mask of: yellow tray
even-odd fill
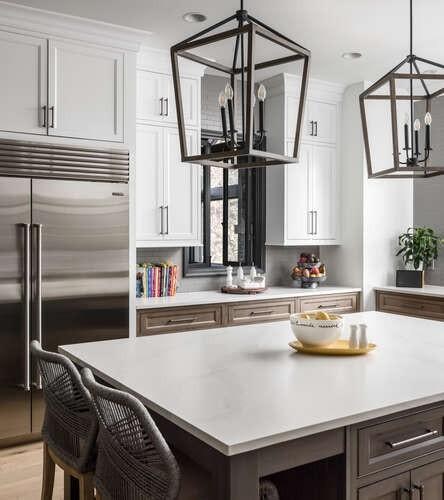
[[[298,340],[291,342],[290,341],[289,346],[299,352],[308,354],[331,355],[337,355],[341,356],[348,355],[361,355],[366,354],[372,351],[376,348],[376,344],[370,343],[366,349],[350,349],[348,340],[338,340],[332,344],[325,346],[304,346]]]

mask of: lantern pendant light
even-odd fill
[[[363,92],[359,98],[366,159],[369,178],[426,178],[444,174],[444,158],[433,158],[432,127],[432,116],[435,102],[435,110],[442,108],[444,114],[444,107],[438,105],[438,99],[444,95],[444,74],[438,74],[437,71],[444,69],[444,65],[413,55],[413,0],[409,0],[410,4],[410,54],[389,72]],[[385,101],[391,106],[387,117],[390,121],[393,156],[388,165],[374,165],[375,159],[381,157],[381,152],[376,148],[384,146],[384,141],[375,141],[375,146],[371,147],[370,115],[372,107]],[[399,113],[403,118],[402,126],[398,120]],[[424,124],[424,136],[421,135],[422,120]],[[403,83],[407,83],[407,87]]]
[[[300,143],[307,89],[310,58],[310,51],[286,37],[250,15],[245,9],[241,0],[240,9],[233,15],[171,47],[171,59],[182,162],[229,168],[280,165],[287,163],[297,163]],[[203,65],[205,69],[222,74],[227,83],[221,88],[217,98],[220,115],[220,124],[221,136],[219,141],[197,154],[190,151],[186,139],[186,129],[182,96],[181,67],[179,63],[181,58]],[[296,124],[293,146],[289,155],[266,150],[266,125],[265,106],[269,90],[258,76],[262,70],[274,71],[273,75],[288,70],[288,64],[297,61],[301,66],[301,74],[299,94],[295,108],[287,111]],[[217,47],[220,42],[229,42],[232,41],[232,55],[228,52],[229,62],[224,64],[214,59],[213,54],[218,54]],[[257,42],[268,43],[267,51],[259,49]],[[267,115],[277,113],[271,106],[267,108]],[[229,23],[236,23],[234,28],[221,31],[222,27],[228,28]],[[284,55],[276,57],[276,50],[284,51]],[[258,119],[258,128],[255,127],[255,114]],[[277,66],[283,66],[282,71],[275,71]],[[274,54],[266,59],[264,54]],[[223,56],[227,56],[227,51],[223,51]],[[255,60],[263,56],[265,60]]]

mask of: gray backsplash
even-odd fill
[[[178,292],[185,292],[211,290],[215,290],[220,288],[224,284],[225,280],[224,276],[208,277],[182,277],[182,248],[137,248],[137,262],[158,262],[167,261],[178,265],[180,269],[178,286],[177,288]],[[266,248],[266,266],[267,286],[291,285],[291,280],[289,275],[297,260],[300,253],[302,252],[319,254],[319,247],[279,247],[271,246]]]

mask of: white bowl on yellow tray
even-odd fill
[[[290,322],[293,333],[296,339],[301,342],[304,346],[325,346],[335,343],[340,337],[343,330],[343,320],[342,316],[335,314],[330,314],[323,312],[308,312],[306,313],[298,313],[290,315]]]

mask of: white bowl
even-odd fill
[[[321,320],[300,318],[301,314],[292,314],[290,317],[290,322],[293,333],[297,340],[301,342],[305,346],[326,346],[331,344],[340,338],[343,328],[343,321],[341,316],[335,315],[331,320]]]

